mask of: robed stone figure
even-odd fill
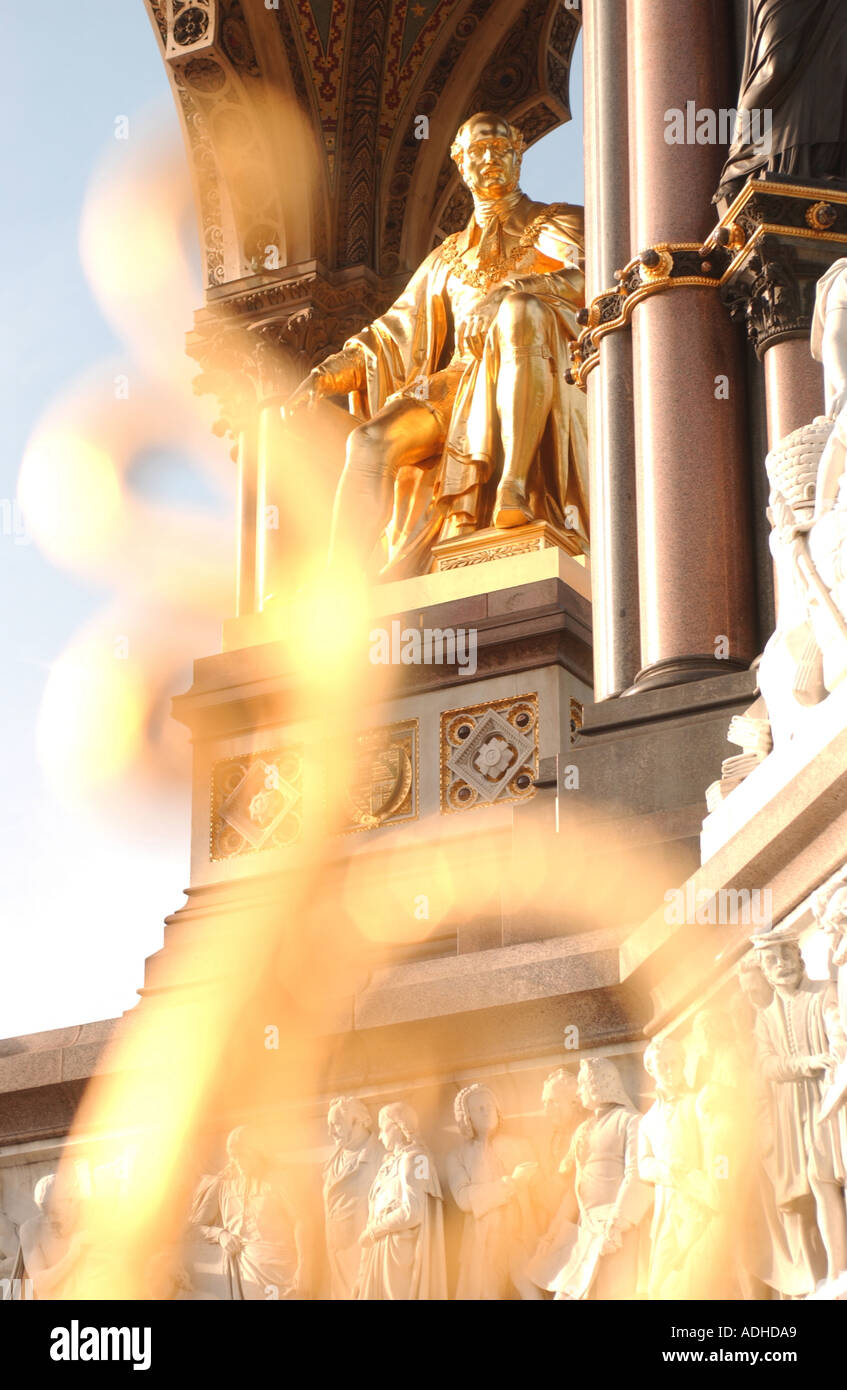
[[[337,1097],[329,1104],[328,1127],[336,1145],[323,1171],[323,1190],[327,1255],[330,1271],[331,1295],[334,1300],[348,1300],[354,1297],[361,1252],[360,1237],[367,1223],[369,1191],[385,1154],[374,1133],[371,1115],[363,1102],[354,1097]]]
[[[367,1226],[360,1239],[362,1250],[356,1296],[361,1301],[439,1301],[447,1298],[442,1191],[432,1156],[418,1137],[418,1120],[413,1108],[396,1102],[382,1108],[379,1113],[379,1135],[386,1152],[369,1193]]]
[[[517,185],[524,143],[520,131],[495,115],[480,112],[461,127],[450,151],[475,201],[472,220],[429,254],[392,307],[311,372],[284,407],[285,416],[320,397],[348,394],[351,411],[359,422],[348,437],[346,464],[336,496],[330,557],[391,576],[427,572],[435,542],[487,527],[510,528],[542,517],[564,532],[574,554],[588,549],[585,397],[565,380],[569,344],[578,333],[576,316],[584,301],[582,208],[534,202]]]
[[[456,1299],[460,1301],[496,1301],[521,1297],[539,1299],[539,1291],[524,1274],[536,1243],[537,1225],[529,1188],[539,1169],[527,1141],[499,1133],[501,1118],[498,1102],[491,1088],[479,1082],[461,1089],[454,1102],[454,1111],[464,1142],[447,1156],[447,1178],[454,1200],[465,1216],[460,1252]]]
[[[847,1270],[847,1116],[842,1110],[826,1121],[820,1117],[821,1093],[845,1051],[846,1041],[842,1031],[834,985],[807,979],[797,937],[784,928],[752,938],[762,970],[773,990],[773,1001],[758,1013],[755,1029],[759,1066],[770,1096],[770,1122],[762,1162],[770,1180],[795,1274],[795,1292],[810,1293],[824,1271],[819,1260],[819,1239],[826,1253],[826,1274],[831,1280]]]
[[[302,1293],[302,1272],[303,1226],[279,1180],[257,1142],[242,1125],[231,1132],[227,1140],[228,1163],[220,1173],[202,1178],[193,1198],[189,1223],[204,1241],[221,1247],[228,1299],[252,1301],[295,1299]]]
[[[641,1226],[653,1198],[649,1188],[638,1177],[638,1139],[640,1115],[630,1101],[614,1063],[603,1057],[582,1060],[578,1075],[579,1095],[583,1107],[593,1113],[577,1128],[564,1169],[574,1169],[579,1218],[570,1253],[555,1283],[556,1299],[579,1300],[631,1299],[637,1295]]]

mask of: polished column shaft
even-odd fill
[[[608,335],[601,343],[599,362],[586,381],[588,394],[592,589],[595,699],[601,700],[620,693],[631,684],[640,664],[631,339],[628,331]],[[613,284],[613,273],[630,257],[626,27],[626,0],[585,0],[584,15],[586,231],[586,302]]]
[[[680,288],[660,291],[646,298],[633,310],[633,333],[641,638],[640,686],[668,685],[748,664],[755,653],[745,429],[745,390],[738,336],[713,288]],[[711,199],[724,157],[720,145],[670,142],[668,112],[686,112],[688,102],[714,111],[732,106],[732,79],[725,45],[731,34],[731,6],[724,0],[676,0],[670,5],[657,5],[651,0],[628,0],[628,40],[630,89],[630,174],[634,247],[639,251],[662,242],[702,242],[715,222]]]

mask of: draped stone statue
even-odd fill
[[[411,1105],[394,1102],[379,1111],[379,1138],[386,1152],[369,1192],[367,1225],[360,1239],[362,1250],[356,1293],[357,1300],[438,1301],[447,1299],[442,1190],[432,1155],[418,1137],[418,1118]]]
[[[71,1299],[84,1296],[83,1269],[90,1242],[80,1221],[81,1205],[78,1192],[65,1175],[60,1180],[55,1173],[38,1179],[33,1194],[39,1215],[22,1223],[20,1230],[20,1239],[23,1270],[14,1273],[24,1275],[32,1282],[35,1297],[40,1300]]]
[[[827,414],[794,431],[776,444],[765,460],[770,484],[769,515],[772,526],[770,544],[776,568],[779,599],[776,629],[767,644],[759,664],[759,679],[775,749],[796,736],[815,715],[814,708],[847,678],[847,258],[836,261],[818,283],[811,336],[811,353],[824,364]]]
[[[0,1207],[0,1280],[12,1277],[19,1246],[19,1240],[17,1228]],[[2,1198],[2,1187],[0,1183],[0,1198]]]
[[[369,1192],[385,1153],[373,1132],[373,1120],[364,1102],[352,1097],[338,1097],[329,1104],[328,1127],[336,1146],[324,1169],[323,1180],[326,1244],[330,1273],[332,1298],[338,1300],[353,1299],[361,1253],[360,1238],[367,1224]]]
[[[551,1124],[549,1145],[541,1165],[541,1179],[534,1189],[537,1202],[542,1206],[545,1224],[533,1257],[526,1269],[526,1274],[542,1291],[554,1293],[557,1279],[571,1254],[577,1233],[577,1209],[572,1167],[568,1168],[567,1159],[575,1129],[585,1115],[579,1102],[577,1074],[560,1067],[547,1077],[542,1087],[542,1107]]]
[[[836,972],[839,1016],[842,1031],[847,1037],[847,863],[817,890],[812,899],[812,910],[818,924],[830,939],[831,965]],[[822,1098],[821,1116],[824,1120],[847,1104],[847,1059],[840,1062],[833,1077]]]
[[[847,1178],[847,1114],[843,1109],[830,1120],[820,1119],[821,1094],[847,1049],[847,1041],[841,1028],[835,989],[830,983],[808,980],[796,934],[786,929],[776,929],[753,938],[760,966],[773,991],[773,1001],[758,1013],[755,1030],[759,1068],[768,1088],[770,1104],[769,1149],[763,1155],[763,1165],[769,1178],[794,1269],[792,1293],[810,1294],[823,1273],[832,1280],[847,1269],[847,1204],[844,1197]],[[819,1259],[822,1241],[826,1260]]]
[[[527,1142],[500,1133],[501,1115],[496,1096],[488,1086],[475,1084],[462,1089],[455,1098],[454,1111],[464,1143],[447,1156],[447,1175],[452,1196],[465,1215],[456,1292],[456,1300],[502,1300],[516,1297],[540,1298],[536,1285],[526,1280],[524,1270],[536,1244],[536,1221],[529,1186],[539,1171]]]
[[[832,94],[842,91],[847,64],[847,9],[841,0],[748,0],[744,65],[738,101],[739,123],[721,178],[717,197],[733,199],[749,175],[762,170],[815,180],[833,177],[847,180],[847,105]],[[764,128],[751,116],[767,113],[767,124]]]
[[[701,1140],[703,1168],[711,1182],[709,1190],[715,1197],[709,1235],[712,1257],[704,1278],[699,1279],[700,1297],[757,1299],[762,1296],[760,1267],[767,1234],[760,1173],[757,1166],[756,1121],[750,1121],[762,1099],[753,1068],[749,1012],[745,1040],[739,1040],[737,1010],[706,1007],[694,1016],[687,1059],[687,1077],[696,1098],[695,1105]],[[746,987],[764,1008],[773,994],[757,968],[755,982],[748,966],[744,971]]]
[[[427,572],[433,543],[488,526],[508,528],[542,517],[565,533],[574,554],[587,549],[586,401],[578,388],[565,384],[568,343],[578,334],[576,316],[584,301],[582,209],[570,205],[533,203],[517,185],[524,142],[519,131],[497,115],[478,113],[462,126],[450,151],[474,199],[474,213],[465,230],[450,236],[429,254],[392,307],[311,372],[283,408],[287,416],[321,397],[348,394],[357,425],[348,438],[346,463],[335,502],[332,557],[370,566],[385,576]]]
[[[304,1276],[303,1253],[303,1225],[261,1145],[245,1126],[234,1129],[227,1138],[228,1163],[219,1174],[202,1178],[193,1200],[190,1222],[204,1241],[221,1247],[226,1290],[225,1297],[235,1300],[295,1299],[301,1294]]]
[[[732,1286],[727,1225],[720,1220],[726,1206],[720,1186],[728,1181],[730,1167],[722,1135],[709,1134],[709,1120],[701,1105],[706,1087],[697,1097],[685,1083],[686,1054],[682,1044],[672,1038],[651,1041],[644,1054],[644,1067],[656,1083],[657,1098],[639,1125],[638,1175],[655,1190],[646,1293],[649,1299],[696,1299],[729,1297]],[[718,1164],[725,1159],[727,1172]]]
[[[651,1204],[651,1191],[638,1176],[638,1132],[640,1117],[626,1093],[616,1066],[609,1059],[589,1058],[582,1060],[577,1077],[582,1106],[593,1113],[576,1131],[565,1166],[574,1169],[579,1216],[575,1246],[556,1282],[556,1299],[631,1299],[637,1292],[640,1228]]]

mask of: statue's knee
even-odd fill
[[[384,432],[377,422],[368,422],[356,427],[347,438],[347,472],[370,477],[380,476],[385,470],[387,450]]]
[[[549,310],[535,295],[522,291],[510,291],[500,303],[496,321],[498,330],[511,341],[524,344],[542,340],[546,334],[548,326]]]

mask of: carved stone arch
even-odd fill
[[[463,0],[429,51],[427,62],[418,74],[401,113],[384,161],[380,213],[380,266],[384,273],[416,267],[431,246],[432,189],[449,149],[467,99],[467,94],[527,0]],[[423,142],[415,137],[415,117],[421,113],[429,117],[429,138]]]
[[[327,231],[331,221],[331,197],[324,163],[320,157],[315,131],[319,126],[320,115],[313,89],[304,77],[303,58],[287,13],[282,2],[278,10],[261,9],[248,11],[251,32],[263,77],[263,96],[266,112],[268,140],[276,168],[276,178],[288,251],[287,263],[296,264],[314,259],[325,262],[329,255]]]
[[[276,271],[290,261],[281,191],[284,176],[281,152],[275,148],[276,122],[269,118],[268,91],[241,0],[145,0],[162,43],[165,62],[183,125],[193,180],[209,289],[252,275]]]

